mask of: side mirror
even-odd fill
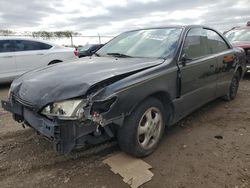
[[[190,57],[189,59],[185,53],[183,53],[180,60],[181,60],[182,65],[185,66],[188,61],[192,60]]]

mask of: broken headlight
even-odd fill
[[[53,103],[48,105],[44,108],[43,109],[41,113],[49,118],[57,117],[58,119],[69,120],[83,120],[84,118],[84,110],[83,108],[87,106],[86,100],[79,100],[75,99],[77,100],[67,100]]]
[[[93,106],[92,107],[92,112],[96,112],[101,113],[109,111],[111,107],[115,102],[117,99],[118,98],[115,97],[111,98],[107,100],[94,102]]]

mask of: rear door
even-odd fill
[[[46,61],[48,61],[47,58],[48,50],[53,47],[52,46],[47,44],[35,41],[27,40],[16,40],[15,45],[16,61],[18,74],[22,74],[28,71],[42,66],[46,66],[49,62]]]
[[[216,93],[217,97],[219,97],[226,94],[229,88],[233,75],[233,73],[235,69],[235,60],[236,56],[233,51],[227,43],[218,33],[213,30],[209,29],[206,29],[207,34],[208,38],[208,42],[212,52],[216,57],[218,65],[217,72],[217,80]]]
[[[16,64],[14,54],[14,42],[11,40],[0,40],[0,82],[10,81],[14,79],[17,75]]]
[[[206,33],[203,28],[193,28],[188,31],[184,44],[181,55],[183,57],[187,60],[183,64],[183,60],[179,63],[181,75],[181,97],[182,101],[181,110],[185,116],[189,112],[211,100],[215,98],[216,90],[216,81],[217,77],[216,74],[216,70],[217,66],[216,57],[211,55],[211,51],[209,47]]]

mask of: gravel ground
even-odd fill
[[[153,187],[162,188],[214,188],[233,188],[250,187],[250,76],[242,80],[237,98],[233,101],[229,102],[225,102],[219,99],[212,102],[203,107],[184,119],[175,126],[167,130],[159,148],[150,156],[143,159],[153,167],[152,171],[154,174],[153,180],[141,186],[147,188]],[[0,108],[0,187],[22,187],[26,188],[41,187],[60,187],[117,188],[126,188],[129,186],[124,183],[119,175],[114,175],[109,169],[109,167],[103,164],[102,160],[115,152],[119,152],[119,148],[106,150],[105,153],[100,152],[75,158],[57,155],[53,150],[49,142],[42,137],[37,135],[29,128],[24,129],[12,120],[11,115]],[[8,85],[4,85],[0,87],[0,100],[6,98],[8,91]]]

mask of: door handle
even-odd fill
[[[38,53],[35,55],[45,55],[42,53]]]
[[[210,68],[213,68],[214,66],[215,65],[210,65]]]
[[[12,58],[14,56],[3,56],[3,58]]]

